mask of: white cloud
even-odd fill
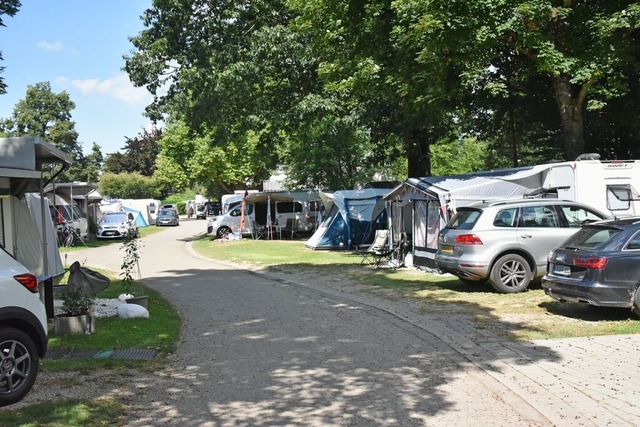
[[[122,101],[128,104],[137,105],[145,105],[149,103],[150,99],[150,95],[146,89],[134,87],[125,73],[104,80],[96,79],[78,79],[70,81],[71,86],[79,90],[85,95],[90,95],[94,94],[111,97]],[[61,78],[57,80],[63,82],[65,78]]]
[[[49,51],[58,51],[62,50],[64,46],[62,42],[58,41],[51,43],[44,41],[42,41],[37,43],[37,47]]]

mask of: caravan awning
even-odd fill
[[[71,165],[72,159],[62,151],[38,137],[15,137],[13,138],[0,138],[0,178],[5,178],[9,180],[0,186],[0,191],[19,197],[28,192],[40,192],[40,185],[42,177],[42,166],[46,164],[61,164],[65,167]]]
[[[272,202],[291,202],[295,200],[295,198],[290,196],[276,193],[257,193],[255,194],[251,194],[243,198],[248,203],[265,203],[269,200]]]

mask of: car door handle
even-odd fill
[[[525,234],[521,235],[521,237],[526,239],[531,238],[532,238],[532,235],[530,234]]]

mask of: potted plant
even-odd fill
[[[54,331],[59,334],[66,334],[91,333],[95,331],[95,320],[91,313],[91,308],[94,302],[95,297],[80,286],[72,285],[66,285],[59,298],[62,302],[62,306],[63,314],[54,317]]]
[[[133,295],[125,300],[128,303],[138,304],[146,308],[148,304],[148,296],[144,294],[142,288],[139,283],[141,276],[139,265],[139,261],[140,257],[139,252],[140,244],[139,246],[137,233],[129,233],[125,238],[124,242],[120,249],[124,251],[124,255],[120,274],[126,295]]]

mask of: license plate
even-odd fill
[[[568,276],[571,275],[571,268],[568,266],[559,265],[555,265],[553,269],[553,271],[555,274]]]
[[[446,245],[442,246],[441,252],[445,254],[452,255],[454,251],[452,246],[449,246]]]

